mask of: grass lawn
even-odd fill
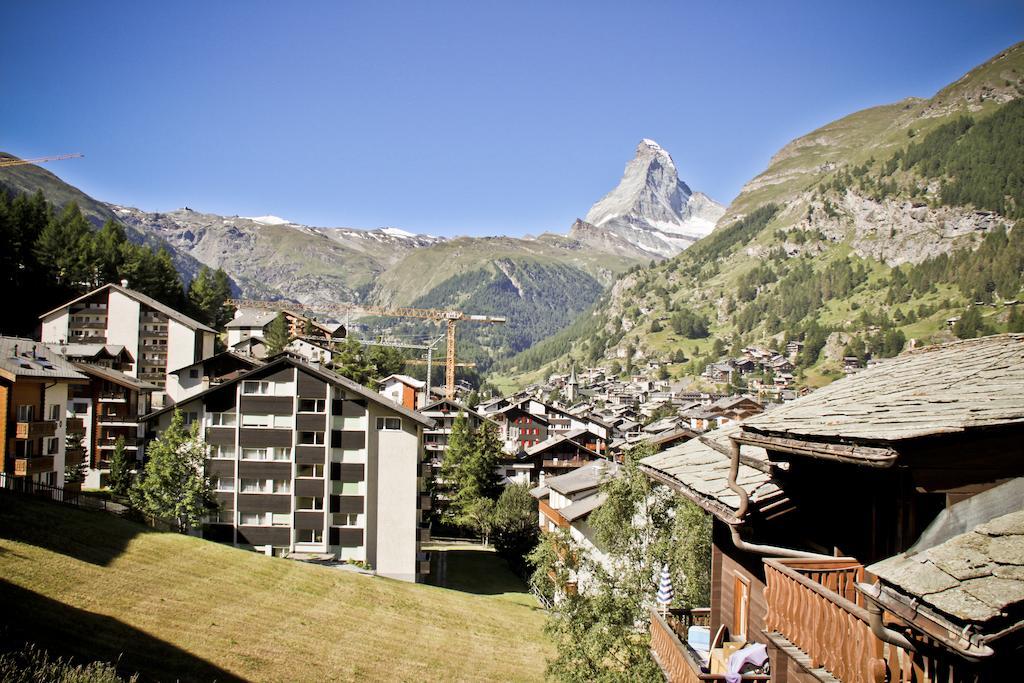
[[[486,596],[537,609],[538,603],[525,584],[508,566],[505,560],[496,555],[492,547],[485,548],[477,543],[430,544],[423,549],[431,550],[435,568],[443,567],[443,576],[432,576],[432,583],[453,590]]]
[[[552,649],[542,632],[545,616],[494,553],[461,549],[450,556],[450,588],[416,585],[265,556],[177,534],[161,533],[102,513],[84,511],[4,493],[0,502],[0,645],[31,639],[54,654],[89,660],[119,661],[122,672],[141,672],[143,680],[297,681],[376,680],[540,680]]]

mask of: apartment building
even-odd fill
[[[226,325],[228,348],[239,350],[251,339],[263,339],[269,326],[278,315],[278,311],[255,309],[237,309],[233,320]],[[346,328],[338,323],[325,323],[289,310],[282,310],[288,325],[288,333],[291,338],[311,337],[331,341],[343,339],[346,335]]]
[[[65,407],[72,384],[87,382],[87,378],[63,358],[38,342],[25,338],[0,337],[0,443],[3,478],[25,479],[54,486],[63,486],[65,462]]]
[[[99,488],[107,485],[111,461],[118,439],[122,439],[130,459],[141,463],[144,455],[144,426],[140,418],[151,411],[152,395],[158,387],[112,368],[86,363],[74,363],[74,367],[89,380],[86,384],[71,385],[68,394],[67,409],[68,433],[79,437],[87,468],[84,486],[88,488]]]
[[[230,350],[200,360],[169,372],[166,385],[166,393],[172,402],[177,403],[261,365],[263,361],[256,357]]]
[[[121,284],[107,284],[42,315],[42,341],[47,344],[74,345],[86,344],[122,347],[131,359],[124,371],[128,375],[157,386],[158,390],[153,395],[154,405],[163,406],[165,399],[164,389],[169,372],[213,355],[216,332],[205,325],[147,296],[127,288],[127,281],[122,280]]]
[[[423,433],[433,422],[338,374],[291,355],[281,355],[266,364],[226,380],[198,394],[146,417],[154,434],[166,429],[177,407],[189,422],[200,421],[209,447],[208,473],[215,479],[221,511],[204,526],[203,537],[279,555],[307,556],[366,562],[380,575],[413,582],[429,571],[429,561],[419,545],[429,539],[426,512],[430,507],[430,497],[424,492],[431,465],[424,460]]]

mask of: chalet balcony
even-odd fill
[[[578,468],[593,462],[590,460],[581,458],[567,459],[562,459],[556,458],[549,460],[543,460],[543,467],[546,469],[571,468]]]
[[[838,679],[847,683],[908,683],[918,680],[921,671],[946,672],[940,680],[963,680],[947,662],[938,662],[920,653],[913,653],[882,642],[870,630],[863,597],[856,589],[855,584],[864,581],[864,567],[854,559],[815,560],[774,558],[765,560],[767,612],[766,617],[767,638],[780,650],[820,680]]]
[[[65,453],[65,462],[66,466],[77,466],[85,461],[85,449],[79,446],[80,447],[67,447]]]
[[[125,392],[101,392],[98,397],[98,401],[101,403],[124,403],[128,400]]]
[[[20,421],[16,422],[15,439],[28,440],[54,436],[57,428],[57,421]]]
[[[69,329],[74,330],[79,329],[83,330],[88,329],[105,329],[106,325],[106,321],[77,321],[72,318],[69,324]]]
[[[426,494],[421,494],[418,498],[418,509],[426,511],[431,509],[432,505],[431,496]]]
[[[132,415],[102,414],[97,417],[97,421],[102,425],[112,425],[133,426],[137,425],[139,420],[138,416]]]
[[[552,523],[562,528],[566,528],[570,526],[570,523],[556,510],[550,507],[548,503],[543,500],[539,500],[538,503],[541,514]]]
[[[431,539],[430,528],[426,525],[418,527],[417,534],[418,540],[421,544],[424,543],[429,543]]]
[[[69,433],[74,433],[83,432],[85,429],[84,418],[66,418],[66,431]]]
[[[113,450],[116,445],[116,438],[106,438],[99,441],[97,445],[99,449],[106,449]],[[124,437],[125,449],[137,449],[139,441],[136,437],[129,437]]]
[[[14,477],[20,477],[31,476],[37,474],[54,471],[54,457],[52,456],[37,456],[29,458],[16,458],[14,461]]]
[[[651,610],[651,652],[669,683],[696,683],[700,681],[726,681],[726,676],[722,673],[712,674],[706,660],[707,655],[697,651],[685,639],[690,626],[707,626],[709,613],[707,608],[690,610],[670,610],[668,615],[664,616],[656,610]],[[771,681],[770,675],[752,674],[745,674],[741,676],[741,681]]]
[[[433,478],[433,467],[431,462],[428,461],[419,463],[419,478]]]

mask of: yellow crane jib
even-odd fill
[[[230,299],[226,303],[237,308],[245,308],[266,310],[318,312],[344,315],[355,313],[386,317],[401,317],[445,321],[447,349],[445,368],[445,394],[448,399],[454,399],[456,360],[456,327],[458,322],[474,322],[498,324],[507,322],[506,316],[498,316],[470,314],[454,310],[408,308],[404,307],[388,307],[346,303],[311,306],[283,301]]]

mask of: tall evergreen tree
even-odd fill
[[[87,220],[81,213],[77,205],[72,202],[67,205],[60,215],[52,218],[37,238],[34,249],[35,256],[51,283],[74,290],[82,290],[91,285],[94,278],[90,257],[92,253],[92,230]]]
[[[222,269],[213,270],[203,265],[199,272],[189,285],[187,296],[192,313],[202,322],[216,329],[222,329],[232,318],[235,310],[224,302],[231,296],[229,279]]]
[[[132,464],[128,457],[125,446],[125,440],[123,436],[118,436],[116,440],[110,463],[109,486],[112,492],[120,496],[128,496],[132,483]]]
[[[264,340],[267,345],[267,350],[268,354],[275,354],[281,352],[291,341],[288,322],[284,313],[279,313],[275,319],[268,325]]]

